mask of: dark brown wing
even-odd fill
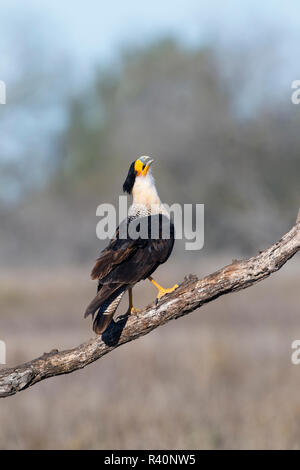
[[[92,314],[114,293],[122,287],[130,286],[148,277],[156,270],[158,266],[166,261],[171,253],[174,243],[174,225],[164,216],[158,215],[139,219],[135,219],[134,224],[142,223],[146,220],[148,231],[148,238],[139,237],[135,239],[130,238],[128,233],[128,238],[124,239],[119,239],[119,228],[115,237],[97,260],[92,272],[92,279],[99,279],[98,292],[96,296],[89,305],[85,313],[85,316]],[[154,221],[157,216],[160,229],[158,233],[158,238],[151,238],[151,227]],[[166,223],[169,227],[168,239],[163,234],[168,233],[168,231],[163,231]],[[129,220],[127,224],[129,228],[130,222]]]
[[[115,266],[121,263],[128,258],[135,252],[138,246],[135,242],[138,240],[133,240],[129,238],[124,239],[120,239],[120,227],[118,227],[116,233],[114,237],[109,244],[101,253],[99,257],[96,261],[95,265],[91,273],[91,277],[94,281],[96,279],[100,280],[103,278],[113,270]]]

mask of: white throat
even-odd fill
[[[161,213],[168,216],[168,213],[164,207],[161,201],[157,192],[154,179],[150,171],[148,171],[147,175],[143,176],[137,176],[132,190],[133,201],[132,205],[129,210],[129,216],[134,215],[138,212],[144,215],[152,215],[156,214]]]

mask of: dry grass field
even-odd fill
[[[47,380],[15,396],[0,400],[0,449],[127,449],[133,448],[182,449],[259,449],[300,448],[300,366],[291,365],[291,341],[300,338],[299,280],[300,276],[299,257],[295,256],[279,273],[250,289],[219,299],[182,319],[170,323],[143,338],[123,346],[87,368],[69,375]],[[91,336],[90,321],[81,317],[85,306],[94,293],[95,286],[88,278],[89,267],[46,272],[30,270],[0,271],[0,339],[6,341],[8,367],[29,360],[55,347],[61,349],[73,347]],[[167,267],[161,268],[157,278],[170,284],[191,271],[188,266],[175,267],[170,274]],[[136,290],[139,305],[148,304],[156,293],[151,285],[145,281]],[[203,275],[223,264],[223,260],[191,269]]]

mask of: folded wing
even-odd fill
[[[138,218],[132,220],[128,219],[120,224],[114,237],[106,248],[101,253],[95,264],[91,274],[92,279],[98,279],[98,292],[87,308],[85,313],[85,317],[91,314],[94,315],[97,309],[112,296],[116,296],[120,292],[124,292],[127,288],[148,277],[156,270],[158,266],[166,261],[171,253],[174,243],[174,227],[169,218],[161,214]],[[122,239],[121,237],[125,232],[126,238]]]

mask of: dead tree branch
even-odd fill
[[[6,397],[14,394],[50,377],[70,373],[82,368],[95,361],[119,346],[149,333],[156,328],[171,320],[176,319],[191,312],[222,295],[247,288],[264,279],[281,268],[300,248],[300,221],[298,216],[296,225],[276,243],[268,249],[249,259],[237,261],[200,280],[195,276],[190,276],[171,294],[165,295],[157,305],[151,304],[136,316],[128,316],[112,324],[102,337],[95,337],[73,349],[62,351],[54,350],[36,359],[13,368],[0,370],[0,397]]]

